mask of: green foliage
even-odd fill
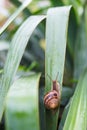
[[[32,16],[26,20],[19,29],[15,35],[10,46],[7,58],[4,69],[3,75],[1,80],[0,91],[0,102],[1,106],[0,107],[0,119],[1,119],[4,107],[6,95],[7,95],[8,90],[12,83],[14,79],[14,77],[16,73],[22,57],[25,49],[28,43],[28,41],[31,35],[35,28],[39,23],[39,22],[45,18],[45,16]],[[30,30],[29,32],[27,29],[28,27]],[[31,25],[32,23],[32,27]]]
[[[46,27],[47,25],[46,38],[46,46],[45,69],[45,73],[49,75],[53,79],[51,80],[56,80],[56,77],[58,73],[58,79],[57,79],[60,84],[60,87],[62,87],[63,74],[64,70],[65,54],[66,48],[67,32],[68,22],[69,14],[71,6],[67,7],[62,7],[49,9],[47,15],[47,23]],[[55,112],[54,114],[50,111],[46,111],[46,129],[48,130],[52,129],[50,130],[56,130],[57,126],[58,116],[58,112]],[[46,82],[45,93],[49,92],[52,88],[52,82],[47,76],[46,78]],[[63,17],[63,21],[62,19]],[[62,25],[62,29],[61,27]]]
[[[86,58],[87,54],[87,32],[86,27],[87,29],[87,23],[86,18],[87,20],[87,14],[86,13],[87,9],[85,7],[82,17],[81,24],[79,25],[79,29],[78,29],[76,42],[75,47],[74,62],[74,75],[75,79],[78,79],[80,75],[87,67],[87,62]],[[77,51],[78,50],[80,51]]]
[[[39,90],[38,86],[39,82],[40,74],[33,74],[31,75],[26,77],[20,78],[18,81],[17,79],[13,85],[12,85],[10,90],[9,91],[6,101],[6,109],[5,113],[6,119],[6,130],[29,130],[27,129],[32,128],[32,130],[40,130],[39,113],[39,106],[38,101],[39,97],[38,96]]]
[[[74,130],[78,130],[76,129],[81,130],[86,130],[87,126],[87,110],[86,112],[87,108],[87,69],[84,74],[83,72],[83,74],[79,80],[79,81],[76,88],[74,95],[71,102],[69,110],[64,126],[63,130],[71,130],[69,129]]]
[[[6,130],[26,130],[30,129],[35,130],[70,130],[86,130],[87,126],[86,121],[87,123],[87,94],[86,96],[87,88],[87,82],[86,84],[87,76],[87,57],[86,59],[87,51],[87,4],[86,0],[75,0],[77,1],[69,0],[61,0],[57,1],[53,0],[39,1],[32,1],[31,5],[27,6],[31,1],[27,0],[22,4],[17,0],[9,0],[19,8],[11,16],[3,26],[0,31],[1,36],[0,43],[0,77],[0,118],[2,117],[3,111],[5,106],[5,126]],[[47,77],[47,73],[51,78],[53,80],[57,79],[60,84],[61,90],[61,100],[59,108],[55,111],[46,110],[43,101],[44,95],[52,89],[52,81]],[[63,6],[65,5],[73,5],[73,9],[71,12],[69,18],[69,14],[71,6]],[[38,72],[42,72],[41,78]],[[41,21],[46,18],[46,23],[45,21],[41,22]],[[46,31],[46,38],[43,36]],[[21,18],[21,22],[16,21]],[[5,58],[8,50],[7,59]],[[22,11],[25,12],[19,16]],[[11,29],[5,29],[9,26]],[[0,129],[3,130],[3,129],[0,124]],[[5,66],[3,70],[3,63]],[[66,86],[68,87],[62,87],[62,85]],[[27,20],[24,19],[28,16]],[[20,26],[19,29],[17,30],[18,26]],[[57,7],[61,5],[63,7]],[[66,34],[68,29],[68,35]],[[46,47],[45,44],[45,40],[46,39]],[[35,14],[40,14],[38,16]],[[38,83],[40,79],[40,84]],[[44,78],[44,74],[45,76],[45,81]],[[10,45],[10,41],[12,41]],[[29,16],[34,15],[36,16]],[[23,22],[21,26],[20,25]],[[12,23],[12,25],[9,24]]]
[[[0,31],[0,36],[2,33],[9,25],[21,12],[28,6],[28,3],[29,5],[32,0],[27,0],[19,7],[20,8],[16,10],[18,11],[14,11],[16,12],[12,15],[11,16],[6,22],[3,27],[2,27]]]

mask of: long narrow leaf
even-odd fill
[[[87,13],[86,15],[87,9],[84,9],[83,15],[82,16],[81,23],[78,30],[77,37],[75,45],[75,53],[74,58],[75,56],[74,65],[74,75],[75,79],[77,79],[78,81],[80,74],[81,76],[81,74],[85,69],[87,66]]]
[[[21,5],[21,1],[15,0],[11,0],[9,1],[17,7],[19,7]],[[23,13],[27,16],[31,15],[31,11],[30,13],[29,8],[25,8],[23,11]]]
[[[29,5],[32,0],[25,0],[21,6],[13,13],[14,14],[10,16],[10,17],[2,27],[0,30],[0,36],[4,30],[10,25],[8,24],[12,24],[11,23],[23,10]]]
[[[70,101],[65,108],[63,112],[61,120],[59,125],[58,130],[63,130],[64,125],[67,115],[69,109],[70,103]]]
[[[86,70],[79,80],[76,90],[71,103],[70,107],[65,123],[63,130],[86,130],[87,128],[87,70]]]
[[[16,73],[17,69],[19,65],[25,49],[28,43],[28,41],[32,33],[36,27],[45,17],[46,16],[32,16],[30,17],[24,22],[15,35],[13,39],[10,47],[9,50],[7,58],[5,65],[4,71],[1,82],[0,89],[0,121],[1,119],[4,107],[6,95],[11,84]]]
[[[38,101],[39,97],[38,98],[39,94],[38,95],[39,91],[39,87],[38,89],[39,84],[40,74],[35,74],[31,75],[32,76],[22,78],[14,82],[14,84],[12,85],[7,97],[6,104],[5,116],[6,118],[6,130],[30,130],[28,129],[33,130],[40,130],[39,117],[39,105]]]
[[[67,31],[69,15],[70,10],[71,6],[65,6],[67,7],[62,7],[49,9],[47,14],[46,37],[46,53],[45,70],[46,68],[45,73],[47,74],[53,79],[51,80],[56,80],[57,74],[59,74],[57,79],[60,84],[61,87],[62,85],[63,75],[64,67],[65,57],[66,45],[67,35]],[[58,117],[58,111],[56,112],[52,112],[49,110],[47,111],[46,109],[46,124],[47,130],[55,130],[57,129]],[[52,82],[47,76],[46,78],[46,82],[45,93],[49,92],[52,88]]]

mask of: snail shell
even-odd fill
[[[60,99],[60,95],[59,94],[56,90],[53,90],[49,92],[44,96],[44,103],[46,108],[49,109],[54,109],[58,107]]]

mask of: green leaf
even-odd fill
[[[86,31],[87,27],[87,16],[86,12],[87,14],[87,9],[85,9],[83,15],[82,16],[81,23],[78,30],[77,37],[75,45],[75,51],[74,60],[75,58],[74,63],[74,75],[75,79],[77,79],[78,80],[80,75],[81,75],[82,72],[86,69],[87,65],[87,29]]]
[[[60,86],[62,86],[63,74],[64,70],[65,54],[66,48],[67,32],[68,24],[69,14],[71,6],[64,6],[66,7],[53,8],[49,9],[47,14],[47,18],[46,33],[46,51],[45,68],[45,73],[49,75],[52,79],[53,80],[55,80],[58,73],[58,79],[57,79],[60,84]],[[46,110],[46,125],[47,123],[46,128],[48,130],[56,130],[58,121],[58,111],[56,112],[51,112],[50,110]],[[45,94],[51,90],[52,89],[51,86],[52,88],[52,83],[48,77],[46,77],[46,81]]]
[[[87,128],[87,69],[83,74],[79,80],[78,84],[77,85],[75,93],[71,102],[70,107],[65,123],[63,130],[86,130]]]
[[[66,105],[67,101],[68,102],[70,97],[71,97],[73,93],[73,89],[72,89],[68,87],[63,86],[62,89],[61,104],[62,105]]]
[[[5,29],[10,25],[8,24],[12,24],[11,23],[23,10],[29,5],[32,0],[25,0],[21,6],[12,14],[14,15],[11,15],[4,25],[2,27],[0,30],[0,36],[2,34]]]
[[[1,119],[4,107],[5,101],[6,96],[9,88],[12,83],[18,67],[20,63],[22,57],[25,49],[28,43],[28,41],[32,33],[36,27],[45,17],[46,16],[32,16],[28,18],[22,25],[18,30],[14,37],[10,46],[7,58],[5,65],[3,74],[0,87],[0,121]]]
[[[70,103],[70,101],[68,104],[64,109],[61,120],[59,126],[58,130],[63,130],[64,125],[67,115],[69,109]]]
[[[11,4],[13,4],[17,7],[19,7],[22,3],[22,1],[15,0],[11,0],[9,1],[13,3]],[[23,11],[23,13],[27,16],[29,16],[31,14],[29,10],[29,8],[25,8]]]
[[[6,102],[5,116],[6,122],[6,130],[30,130],[28,129],[35,130],[40,130],[39,117],[39,105],[38,101],[39,97],[38,98],[39,94],[38,95],[39,91],[39,87],[38,89],[39,84],[40,74],[33,74],[33,75],[16,80],[11,87],[9,92],[8,93],[7,99]]]

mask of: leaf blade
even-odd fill
[[[29,75],[31,76],[21,78],[15,81],[11,87],[11,88],[8,94],[6,102],[5,116],[6,120],[6,130],[28,130],[29,128],[33,130],[40,130],[39,117],[39,108],[38,99],[39,99],[38,95],[39,87],[38,89],[39,84],[40,74],[32,74],[34,75]]]
[[[68,129],[77,130],[77,129],[82,130],[82,129],[86,130],[87,114],[86,109],[87,111],[87,93],[86,95],[87,89],[87,83],[86,85],[87,77],[87,69],[80,78],[78,83],[77,86],[76,90],[71,103],[67,117],[65,123],[63,130],[70,130]]]
[[[59,79],[57,79],[61,86],[62,86],[63,73],[64,69],[65,54],[66,48],[66,39],[68,23],[69,13],[71,6],[66,6],[68,7],[62,7],[49,9],[48,13],[47,14],[47,26],[46,30],[47,28],[46,37],[46,53],[45,68],[46,74],[51,75],[49,76],[53,79],[51,80],[55,80],[58,73],[59,73],[58,78]],[[56,130],[57,126],[58,116],[58,111],[56,112],[54,112],[54,114],[50,111],[46,111],[46,120],[47,126],[46,126],[47,128],[45,129],[50,130],[50,129],[52,130]],[[46,77],[45,94],[51,90],[52,82],[50,82],[49,78]]]
[[[2,115],[4,107],[4,106],[6,95],[10,86],[13,81],[13,79],[15,75],[20,62],[23,55],[25,49],[28,43],[28,41],[32,33],[38,24],[44,19],[45,19],[46,16],[32,16],[28,18],[22,25],[18,30],[13,39],[10,47],[9,50],[7,58],[5,65],[3,74],[0,87],[0,105],[1,103],[0,108],[0,121],[2,116]],[[29,27],[30,31],[26,29],[28,29]]]
[[[6,22],[1,28],[0,31],[0,35],[4,32],[2,31],[6,31],[5,30],[11,23],[24,9],[30,4],[32,0],[25,0],[21,6],[12,14]]]

